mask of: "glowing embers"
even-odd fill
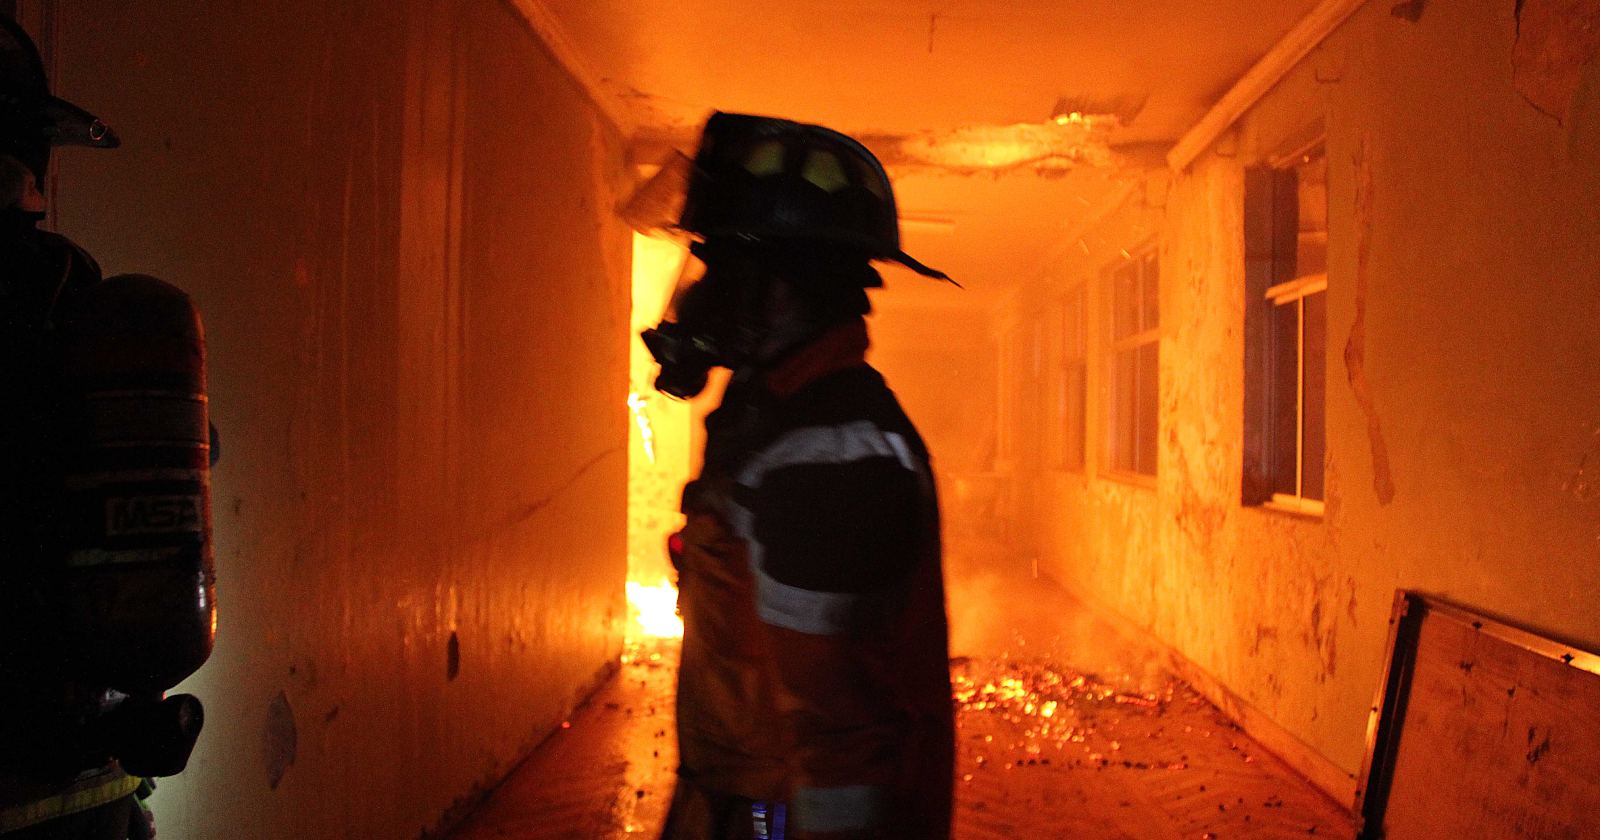
[[[683,622],[677,611],[678,590],[669,580],[662,578],[659,583],[651,584],[631,580],[626,582],[626,592],[630,610],[629,638],[681,638],[683,634]]]
[[[1003,659],[971,659],[962,657],[952,660],[952,688],[968,740],[982,731],[982,745],[971,757],[973,769],[985,769],[997,762],[1006,770],[1034,765],[1089,766],[1117,764],[1129,769],[1185,769],[1185,756],[1157,754],[1122,755],[1121,737],[1131,728],[1123,724],[1123,717],[1161,718],[1180,690],[1185,704],[1203,704],[1198,697],[1167,678],[1155,691],[1121,689],[1092,675],[1050,665]],[[963,773],[963,781],[972,781],[972,773]],[[995,734],[1002,734],[1003,740],[996,742]]]

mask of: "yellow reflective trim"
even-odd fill
[[[807,181],[821,188],[826,192],[833,193],[849,185],[849,181],[841,162],[833,153],[823,150],[813,150],[806,159],[801,176]]]
[[[141,783],[141,778],[124,775],[99,785],[58,795],[0,811],[0,834],[6,833],[85,811],[111,803],[134,793]]]
[[[785,149],[784,145],[779,140],[771,140],[755,146],[747,155],[744,164],[746,171],[757,177],[764,177],[781,173],[784,167]]]

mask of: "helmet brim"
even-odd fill
[[[12,136],[7,142],[20,142],[26,145],[41,143],[46,146],[79,146],[114,148],[119,145],[119,138],[106,124],[85,109],[49,94],[45,70],[36,46],[26,31],[14,20],[0,15],[0,117],[5,131]]]
[[[945,273],[924,264],[907,254],[902,250],[890,256],[888,260],[899,264],[925,277],[944,281],[959,288],[963,288],[960,284]]]
[[[79,146],[110,149],[120,147],[120,139],[116,132],[94,115],[78,106],[51,95],[43,103],[42,113],[44,124],[45,139],[52,146]]]

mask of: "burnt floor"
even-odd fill
[[[992,578],[957,583],[965,598],[953,598],[953,676],[958,703],[957,840],[1033,838],[1351,838],[1350,816],[1262,749],[1194,691],[1148,664],[1151,660],[1090,618],[1059,589],[1030,581],[1003,583]],[[676,755],[672,731],[672,694],[676,656],[671,642],[631,647],[620,672],[451,836],[452,840],[506,838],[595,840],[656,835],[670,796]]]

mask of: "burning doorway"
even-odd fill
[[[684,628],[676,612],[676,590],[673,571],[666,550],[667,538],[683,524],[678,508],[679,495],[693,468],[698,422],[695,404],[671,399],[653,388],[656,365],[639,337],[640,331],[655,324],[669,301],[688,252],[675,241],[635,233],[633,250],[631,339],[628,404],[630,415],[627,597],[630,611],[629,640],[680,637]]]

